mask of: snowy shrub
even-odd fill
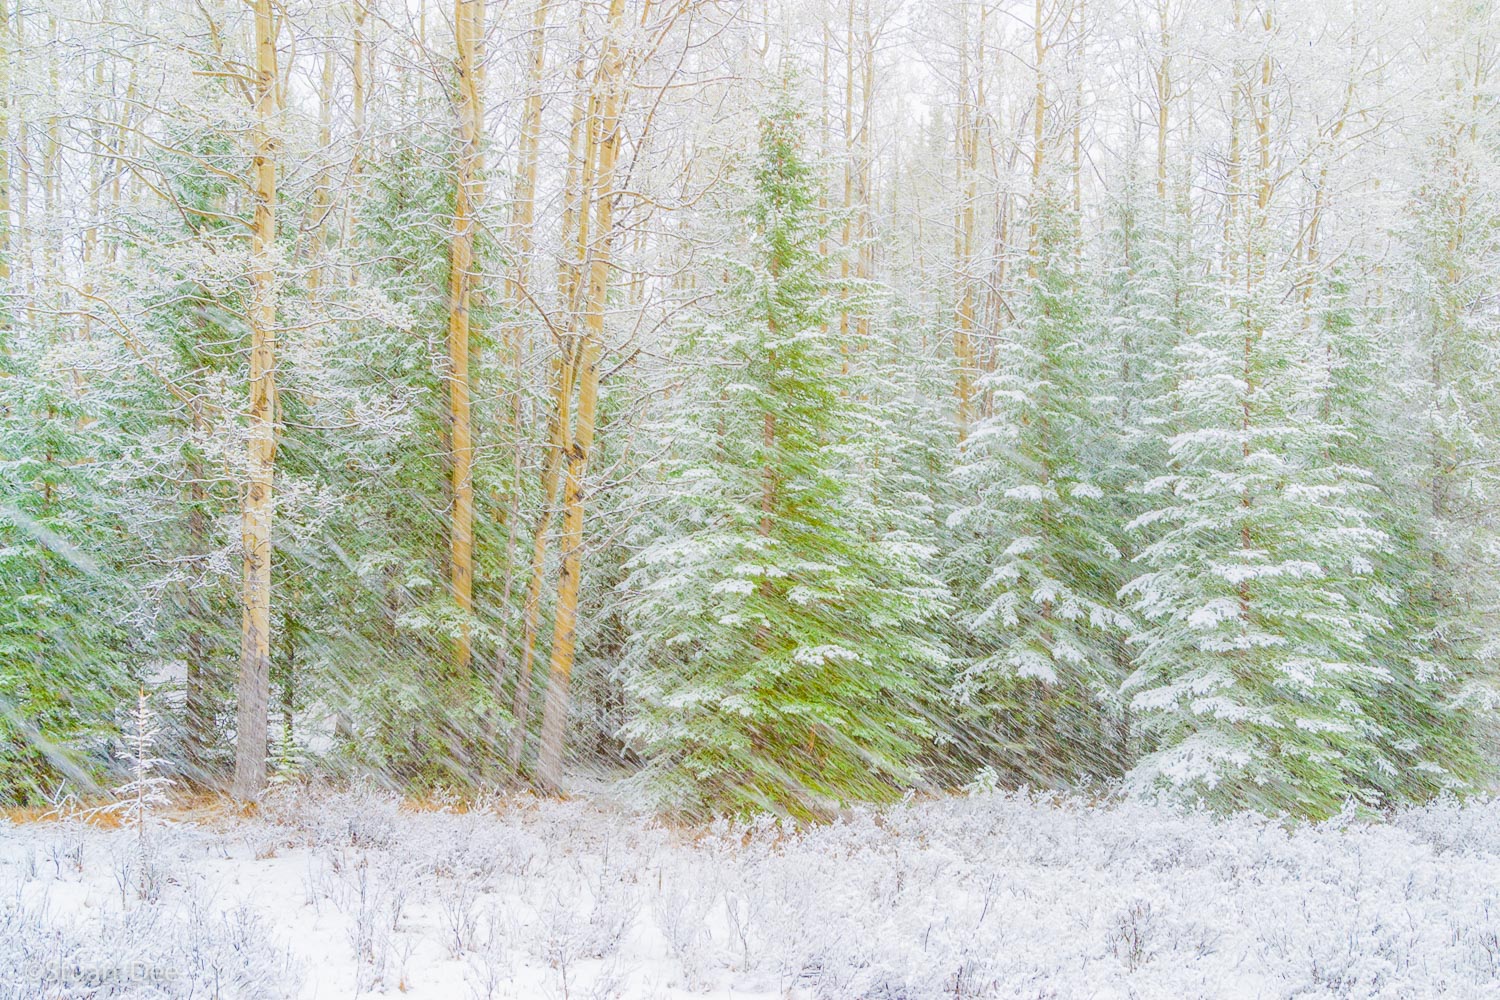
[[[158,900],[169,876],[160,846],[151,840],[138,840],[127,845],[118,843],[112,854],[114,879],[123,905],[129,898],[152,904]]]
[[[1400,813],[1394,818],[1394,825],[1411,833],[1415,838],[1430,845],[1435,853],[1441,855],[1450,852],[1500,854],[1500,798],[1474,798],[1462,802],[1450,794],[1441,796],[1426,804]]]
[[[1156,913],[1151,902],[1145,899],[1137,898],[1130,901],[1114,915],[1111,920],[1106,939],[1114,956],[1132,973],[1156,955],[1154,940],[1158,935]]]
[[[711,872],[695,865],[665,876],[651,897],[652,912],[656,925],[666,942],[670,953],[681,965],[685,981],[691,989],[699,986],[710,958],[708,952],[713,944],[707,918],[717,898]]]
[[[537,908],[531,949],[555,974],[562,990],[566,995],[575,965],[588,955],[587,934],[580,909],[567,887],[546,890],[548,895]]]
[[[171,971],[172,983],[99,995],[187,997],[195,983],[221,983],[221,997],[329,995],[446,985],[453,995],[664,998],[684,989],[845,1000],[949,1000],[960,997],[1144,1000],[1219,1000],[1238,996],[1488,1000],[1500,971],[1500,861],[1488,830],[1492,804],[1437,803],[1382,823],[1355,816],[1294,828],[1250,816],[1226,819],[1126,802],[1102,807],[1074,798],[1020,794],[981,794],[848,814],[836,824],[802,828],[769,822],[725,823],[693,832],[642,822],[580,802],[548,802],[495,814],[390,813],[382,848],[349,845],[347,796],[338,796],[316,817],[277,817],[263,833],[242,826],[218,832],[163,825],[150,840],[162,876],[147,901],[135,897],[135,831],[57,824],[0,825],[0,908],[0,983],[25,982],[25,962],[87,972],[129,961]],[[256,859],[248,846],[265,836],[291,846],[274,858]],[[311,961],[303,995],[287,947]],[[488,880],[474,866],[487,851],[498,859]]]
[[[439,879],[437,893],[445,945],[454,959],[461,958],[476,942],[479,920],[477,908],[477,891],[474,883],[469,879],[460,877],[451,879]]]
[[[480,935],[468,955],[465,976],[473,1000],[493,1000],[504,995],[501,986],[515,974],[509,959],[508,942],[511,936],[497,910],[491,906],[484,914]]]
[[[355,991],[372,989],[376,984],[383,982],[386,965],[388,938],[386,928],[379,922],[378,903],[367,890],[365,880],[361,877],[359,890],[349,898],[352,906],[344,911],[347,921],[345,931],[355,962]]]
[[[344,821],[348,845],[359,848],[384,848],[392,842],[397,819],[394,803],[385,797],[372,795],[363,797],[356,808],[347,814]]]
[[[58,835],[49,839],[46,847],[48,858],[52,863],[56,877],[61,878],[65,865],[70,872],[82,874],[84,869],[85,829],[81,822],[71,819],[59,824]]]
[[[194,894],[175,907],[135,906],[116,913],[96,914],[86,923],[68,918],[44,903],[34,904],[10,895],[0,900],[0,982],[26,986],[34,996],[128,997],[132,1000],[173,1000],[193,996],[213,996],[231,1000],[279,1000],[297,993],[302,976],[298,963],[277,945],[264,920],[242,905],[220,914],[207,898]]]
[[[588,887],[593,899],[588,915],[585,947],[589,957],[598,959],[612,956],[619,948],[636,917],[639,905],[638,893],[624,878],[624,872],[604,865]]]

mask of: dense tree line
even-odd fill
[[[0,795],[17,802],[99,788],[138,686],[153,692],[181,776],[247,798],[311,772],[376,775],[405,788],[526,781],[557,790],[571,765],[618,769],[666,809],[827,815],[843,804],[970,785],[1109,786],[1189,802],[1315,817],[1482,787],[1488,779],[1497,646],[1500,198],[1492,4],[1146,0],[1099,8],[1080,0],[834,0],[813,4],[708,0],[415,4],[50,0],[0,11]]]

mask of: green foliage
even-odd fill
[[[47,344],[47,331],[32,329],[32,337],[0,344],[0,585],[0,803],[37,803],[67,780],[76,789],[94,790],[109,768],[107,741],[114,730],[112,709],[127,689],[127,638],[114,617],[120,595],[109,564],[97,558],[97,533],[112,524],[88,488],[88,467],[81,464],[97,440],[83,425],[93,417],[82,405],[70,374]]]
[[[1131,776],[1137,786],[1228,807],[1326,817],[1348,801],[1376,802],[1369,779],[1377,754],[1378,726],[1368,713],[1386,673],[1371,661],[1368,640],[1389,628],[1385,608],[1363,596],[1374,583],[1375,556],[1389,541],[1373,520],[1368,470],[1333,464],[1327,449],[1335,435],[1321,409],[1310,365],[1298,364],[1302,330],[1295,312],[1280,305],[1290,298],[1275,279],[1235,284],[1225,311],[1185,337],[1179,350],[1171,471],[1148,484],[1161,505],[1135,521],[1155,534],[1139,555],[1145,571],[1124,589],[1149,625],[1138,637],[1138,668],[1125,686],[1153,748]],[[1269,252],[1252,234],[1241,243],[1252,249],[1241,267],[1255,267]]]
[[[286,526],[296,543],[286,546],[287,599],[315,640],[318,668],[303,680],[308,698],[336,711],[346,755],[415,789],[436,783],[467,785],[489,769],[506,718],[491,686],[501,619],[517,612],[501,602],[507,545],[504,499],[516,488],[519,472],[510,461],[513,446],[497,447],[496,427],[505,419],[496,387],[509,381],[508,358],[488,360],[499,311],[481,306],[473,310],[471,393],[476,450],[487,458],[475,468],[476,604],[485,616],[469,622],[477,642],[473,672],[458,678],[445,669],[461,620],[445,584],[451,473],[441,444],[447,437],[448,398],[446,339],[452,188],[444,157],[446,137],[415,129],[367,169],[357,246],[374,261],[362,266],[358,297],[321,307],[354,316],[344,324],[331,373],[344,411],[302,409],[296,398],[288,404],[289,427],[282,445],[281,475],[305,477],[333,499],[324,515]],[[380,663],[380,677],[373,682],[350,664]],[[483,239],[475,252],[481,269],[494,249]],[[355,416],[358,430],[336,426]]]
[[[1109,413],[1095,404],[1096,387],[1106,381],[1101,344],[1087,307],[1090,290],[1078,266],[1073,215],[1049,195],[1030,210],[1036,241],[1020,291],[1017,320],[1006,332],[995,369],[984,384],[994,401],[994,415],[980,422],[968,438],[954,474],[957,504],[949,519],[955,539],[948,563],[956,591],[962,594],[967,653],[955,682],[954,696],[974,728],[980,762],[1002,769],[1012,781],[1046,785],[1109,774],[1117,759],[1114,692],[1119,682],[1118,638],[1130,623],[1113,602],[1121,558],[1111,536],[1114,501],[1097,480],[1108,451]]]
[[[646,760],[648,777],[671,806],[693,813],[763,809],[798,816],[824,815],[846,801],[889,798],[920,779],[912,763],[928,727],[920,715],[941,653],[921,626],[942,608],[943,592],[920,568],[928,552],[897,532],[871,537],[845,507],[858,488],[837,447],[859,411],[856,387],[843,378],[839,346],[825,328],[833,285],[817,246],[827,224],[817,213],[816,174],[806,161],[800,111],[784,97],[763,121],[744,217],[750,224],[750,242],[721,263],[715,313],[684,349],[695,376],[670,414],[677,447],[664,465],[663,532],[632,562],[628,690],[638,703],[625,735]]]

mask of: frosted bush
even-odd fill
[[[476,886],[470,879],[460,877],[449,879],[440,879],[437,891],[444,941],[451,957],[460,958],[475,944],[478,932],[479,918]]]
[[[1220,1000],[1237,996],[1486,1000],[1500,974],[1500,864],[1493,803],[1440,802],[1381,821],[1351,813],[1322,825],[1287,826],[1257,818],[1224,819],[1127,802],[1105,806],[1058,796],[984,794],[850,813],[830,825],[802,828],[772,822],[726,823],[685,831],[578,802],[521,803],[486,812],[403,812],[381,792],[298,799],[314,816],[294,815],[285,800],[254,826],[215,831],[161,826],[153,840],[164,876],[150,899],[121,898],[119,885],[134,886],[133,831],[47,824],[0,827],[0,886],[9,885],[0,919],[0,982],[14,982],[22,963],[45,960],[81,970],[115,960],[168,963],[179,984],[212,974],[237,985],[223,996],[297,996],[286,947],[309,959],[309,996],[408,987],[417,996],[672,997],[684,990],[802,997],[931,1000],[956,997]],[[283,844],[275,857],[255,858],[262,839]]]
[[[129,997],[133,1000],[174,1000],[190,996],[217,996],[229,1000],[275,1000],[297,994],[302,977],[300,965],[277,942],[264,920],[246,906],[219,913],[206,897],[193,894],[176,907],[136,906],[117,913],[95,914],[87,921],[71,917],[45,904],[22,901],[17,894],[7,894],[0,902],[0,982],[25,986],[35,996]]]
[[[690,989],[702,986],[706,970],[712,960],[709,951],[712,946],[712,937],[707,919],[718,895],[711,870],[694,865],[684,867],[663,878],[659,886],[652,895],[652,915],[670,953],[681,965],[685,982]]]
[[[512,936],[503,919],[494,907],[489,907],[482,919],[477,942],[468,954],[465,978],[473,1000],[493,1000],[504,995],[502,987],[514,974],[509,952],[509,941]]]
[[[591,899],[584,944],[587,955],[591,958],[601,959],[611,957],[618,951],[638,912],[639,898],[634,886],[626,880],[624,871],[605,865],[588,885]]]

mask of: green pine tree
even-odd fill
[[[962,600],[970,642],[954,691],[971,715],[986,748],[980,757],[1012,780],[1047,785],[1112,772],[1118,674],[1117,642],[1129,622],[1113,602],[1120,572],[1120,553],[1111,538],[1112,502],[1098,476],[1109,450],[1108,415],[1095,400],[1105,376],[1104,355],[1088,310],[1089,284],[1076,265],[1078,251],[1073,215],[1044,189],[1031,211],[1037,237],[1020,298],[1017,319],[1000,347],[1001,355],[986,383],[994,398],[994,415],[977,425],[967,441],[956,473],[958,504],[948,520],[955,533],[951,575]]]
[[[1130,776],[1135,788],[1226,809],[1247,808],[1325,817],[1349,800],[1377,801],[1368,781],[1380,728],[1367,710],[1384,676],[1370,660],[1369,638],[1388,628],[1381,608],[1360,598],[1373,582],[1374,556],[1388,541],[1369,515],[1368,478],[1329,460],[1327,446],[1336,436],[1318,406],[1317,369],[1306,361],[1298,318],[1281,304],[1289,298],[1280,275],[1249,283],[1231,282],[1225,311],[1182,341],[1174,384],[1175,433],[1169,438],[1173,470],[1150,484],[1161,504],[1134,522],[1155,534],[1137,558],[1147,569],[1123,590],[1148,624],[1136,638],[1138,667],[1124,687],[1146,733],[1150,750]],[[1241,234],[1254,262],[1269,259],[1263,233]]]
[[[943,590],[921,570],[925,549],[897,532],[881,534],[850,510],[852,498],[868,490],[855,480],[863,463],[846,461],[839,444],[859,421],[858,390],[842,377],[839,347],[824,325],[835,288],[818,244],[828,225],[817,209],[819,177],[807,160],[798,105],[783,94],[763,122],[742,218],[750,234],[738,254],[717,263],[722,278],[711,320],[682,346],[699,377],[681,393],[671,415],[676,454],[665,466],[664,532],[635,558],[630,579],[632,632],[626,663],[628,690],[637,703],[625,735],[647,762],[646,776],[667,801],[688,812],[767,810],[804,817],[824,814],[845,801],[889,799],[920,779],[915,762],[928,727],[921,716],[941,653],[928,638],[923,623],[942,608]]]

